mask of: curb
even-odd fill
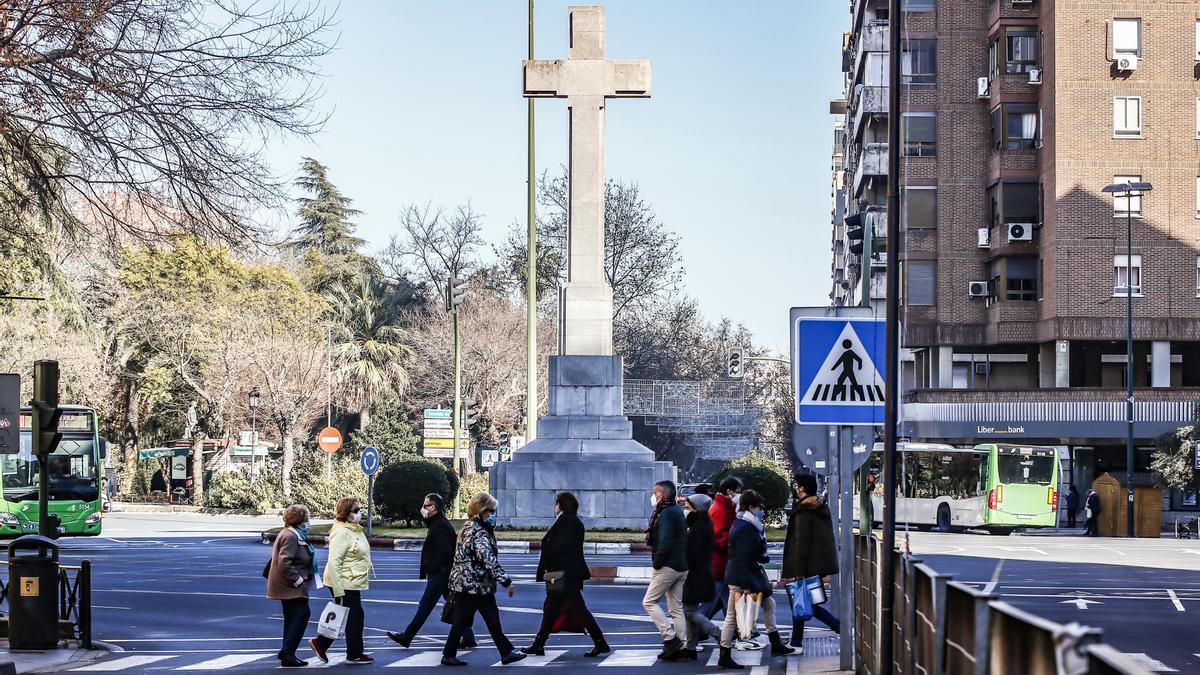
[[[585,542],[583,548],[584,555],[622,555],[650,553],[650,547],[644,544]],[[424,539],[371,537],[368,540],[372,549],[380,549],[407,552],[420,552],[423,546]],[[497,541],[499,553],[521,554],[541,551],[541,540],[532,541]],[[327,546],[327,536],[314,534],[308,537],[308,541],[315,546]],[[783,550],[783,543],[771,541],[768,545],[768,554],[781,554]],[[277,536],[276,532],[263,531],[261,535],[261,544],[271,544]]]
[[[187,505],[178,505],[132,502],[112,502],[110,512],[115,513],[189,513],[205,515],[224,515],[260,517],[271,517],[281,515],[282,510],[278,509],[263,512],[244,509],[228,509]]]

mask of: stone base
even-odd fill
[[[622,377],[621,358],[608,356],[557,356],[550,359],[549,415],[539,420],[539,439],[513,453],[512,460],[495,465],[490,472],[490,490],[499,502],[498,523],[518,527],[547,527],[555,522],[554,499],[558,492],[571,491],[580,501],[579,515],[590,529],[644,529],[652,510],[648,499],[655,481],[677,480],[677,471],[671,462],[655,461],[653,452],[632,439],[632,424],[622,414]]]

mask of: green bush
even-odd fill
[[[752,449],[749,454],[732,461],[713,475],[709,482],[716,485],[729,476],[735,476],[742,481],[746,489],[752,489],[762,495],[768,521],[775,522],[788,502],[790,495],[790,481],[783,467],[773,459]]]
[[[403,405],[394,398],[387,398],[372,404],[370,422],[366,429],[355,431],[350,434],[350,448],[357,451],[369,446],[374,446],[380,451],[382,464],[386,465],[416,455],[419,436],[408,422],[408,415]]]
[[[462,477],[461,482],[461,487],[456,498],[455,503],[458,509],[458,513],[465,514],[470,499],[480,492],[485,492],[489,491],[488,472],[483,472],[469,473]]]
[[[358,453],[343,451],[328,457],[329,467],[327,472],[325,453],[306,447],[297,450],[297,460],[292,475],[292,502],[306,505],[315,517],[334,517],[337,500],[347,497],[354,498],[365,503],[367,494],[367,480],[360,467]]]
[[[277,460],[269,460],[258,467],[258,476],[250,482],[247,499],[250,508],[260,512],[265,512],[285,507],[289,504],[282,494],[281,487],[281,463]]]
[[[385,465],[376,476],[374,500],[379,513],[386,519],[395,521],[400,520],[414,522],[419,520],[419,510],[426,494],[433,493],[444,495],[452,495],[451,484],[447,475],[447,471],[441,463],[414,456]]]
[[[210,481],[205,492],[205,505],[212,508],[239,509],[252,509],[256,507],[251,498],[251,485],[249,479],[240,471],[223,471],[215,474]]]

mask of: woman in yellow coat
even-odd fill
[[[336,509],[336,518],[328,536],[328,558],[323,577],[324,584],[330,589],[335,602],[348,608],[345,636],[347,648],[346,664],[373,664],[373,658],[364,653],[363,634],[365,616],[362,604],[361,592],[368,590],[370,573],[372,569],[370,546],[360,523],[362,515],[360,501],[350,498],[339,499]],[[309,643],[321,661],[328,663],[327,650],[335,640],[319,635]]]

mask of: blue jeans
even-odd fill
[[[823,605],[813,605],[813,619],[818,620],[825,624],[836,633],[840,634],[840,621]],[[803,633],[806,622],[793,619],[793,629],[791,637],[791,645],[798,647],[802,646]]]
[[[436,606],[439,599],[445,598],[448,592],[449,568],[445,570],[428,575],[425,589],[419,603],[417,610],[403,634],[410,640],[416,636]],[[462,636],[462,642],[466,644],[475,643],[476,639],[469,625]]]
[[[701,605],[699,611],[705,617],[711,620],[719,610],[725,607],[728,594],[726,581],[718,580],[715,583],[715,593],[713,599]]]

